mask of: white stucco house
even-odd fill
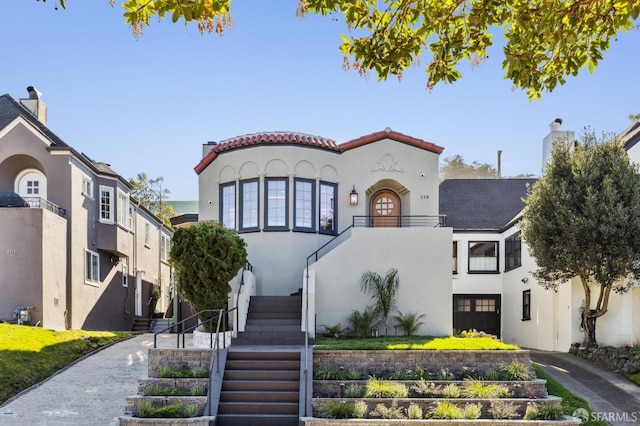
[[[532,348],[567,351],[571,343],[583,340],[579,317],[583,299],[581,286],[576,282],[562,284],[556,293],[538,285],[531,273],[536,266],[520,236],[518,224],[527,190],[537,179],[467,179],[438,181],[438,158],[444,149],[430,142],[387,129],[339,144],[323,137],[287,132],[275,132],[246,135],[203,145],[203,158],[194,169],[199,176],[199,220],[215,220],[237,230],[245,240],[255,276],[255,295],[287,295],[300,290],[309,293],[312,334],[324,332],[323,325],[346,324],[348,315],[372,302],[360,289],[359,278],[367,269],[383,274],[391,268],[399,269],[400,283],[398,311],[428,314],[420,334],[450,335],[453,331],[474,328],[495,334],[504,341]],[[598,337],[601,344],[620,345],[640,342],[640,287],[625,295],[612,294],[609,313],[598,320]],[[574,138],[573,132],[561,129],[562,120],[556,118],[542,142],[542,166],[548,161],[552,143],[558,137]],[[632,160],[640,135],[640,124],[636,123],[624,132]]]

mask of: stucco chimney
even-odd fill
[[[47,125],[47,106],[39,99],[42,95],[39,91],[32,86],[28,86],[27,89],[29,96],[29,98],[20,99],[20,103],[34,115],[43,125]]]
[[[550,130],[548,135],[544,137],[543,141],[542,164],[542,171],[543,175],[549,160],[550,162],[552,147],[553,149],[553,143],[556,139],[565,137],[572,142],[574,139],[574,131],[565,131],[561,130],[563,120],[560,118],[556,118],[553,122],[549,124]]]

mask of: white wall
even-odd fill
[[[360,277],[366,271],[372,271],[384,276],[389,269],[397,268],[399,272],[398,310],[405,314],[412,312],[427,315],[418,334],[427,335],[450,335],[452,331],[451,252],[450,247],[452,235],[451,228],[356,228],[349,239],[310,267],[315,271],[316,308],[317,316],[316,329],[320,332],[324,331],[323,324],[332,325],[340,323],[345,327],[349,325],[347,319],[354,310],[362,311],[367,305],[373,302],[370,296],[363,293],[360,287]],[[394,329],[390,328],[389,334],[394,334]]]

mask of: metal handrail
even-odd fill
[[[237,309],[239,302],[240,295],[241,291],[241,289],[244,285],[244,273],[246,270],[253,271],[253,267],[248,261],[243,267],[237,294],[235,307],[236,311],[236,320],[235,325],[236,333],[240,332],[239,331],[239,309]]]
[[[353,227],[374,227],[376,223],[382,226],[399,227],[445,227],[446,215],[438,214],[440,215],[388,215],[366,216],[353,216]]]
[[[305,393],[304,402],[304,415],[307,416],[307,406],[309,382],[308,384],[309,377],[308,352],[309,330],[309,274],[310,260],[315,257],[314,263],[318,260],[318,256],[320,251],[339,238],[349,230],[354,227],[353,222],[351,225],[332,238],[306,258],[305,287],[305,343],[304,358],[305,356],[304,365],[304,395]]]
[[[179,322],[168,327],[158,332],[154,333],[154,349],[157,348],[157,336],[175,327],[184,326],[186,322],[201,315],[201,314],[215,312],[219,312],[220,310],[210,310],[203,310],[188,317]],[[196,325],[188,328],[176,333],[177,337],[177,348],[181,347],[180,346],[180,336],[183,335],[183,340],[182,347],[185,348],[185,337],[184,337],[187,332],[192,331],[197,328],[199,324]],[[213,323],[213,317],[204,323]]]

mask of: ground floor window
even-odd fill
[[[531,318],[531,290],[524,290],[522,294],[522,320],[530,320]]]
[[[85,262],[85,283],[98,286],[100,282],[99,259],[99,254],[90,250],[86,249],[85,254],[86,259]]]

